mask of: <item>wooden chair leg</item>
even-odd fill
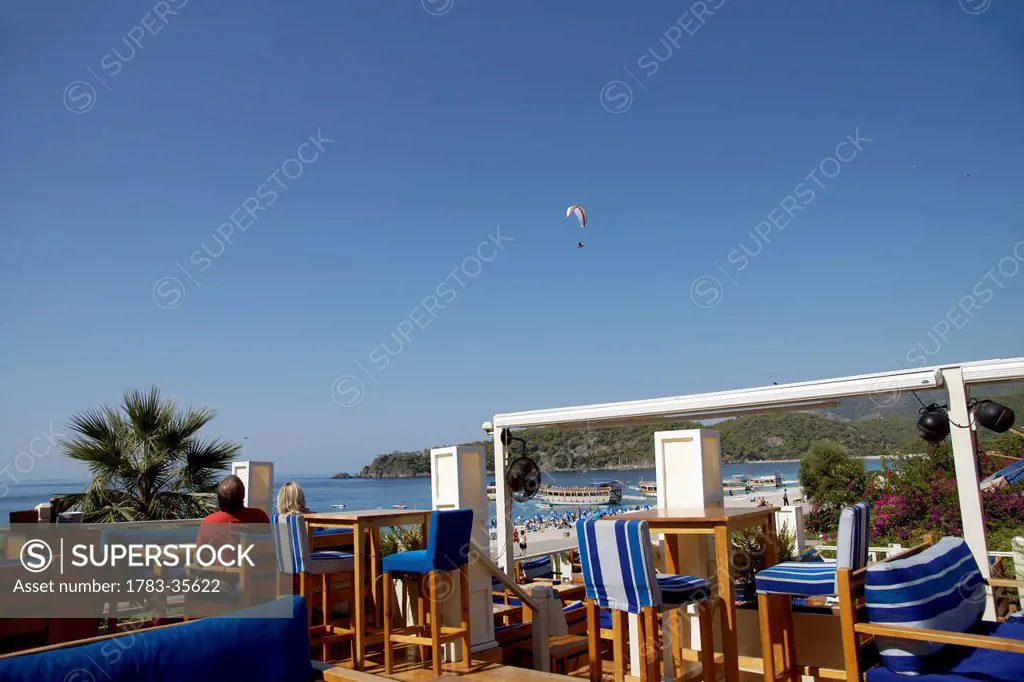
[[[422,635],[425,631],[426,623],[426,614],[424,597],[425,589],[423,582],[427,576],[421,576],[415,582],[415,600],[417,633]],[[417,645],[419,662],[424,663],[427,659],[427,647],[423,645]]]
[[[628,622],[627,615],[624,611],[613,610],[611,612],[613,636],[613,658],[615,667],[614,674],[615,682],[624,682],[626,674],[628,655]]]
[[[325,635],[330,633],[330,627],[331,623],[329,602],[328,598],[329,594],[329,574],[321,574],[321,598],[322,622]],[[322,661],[326,663],[329,659],[329,645],[326,640],[321,646]]]
[[[460,580],[460,608],[461,616],[460,621],[460,626],[463,630],[462,639],[462,669],[469,670],[471,666],[471,646],[470,611],[469,568],[467,564],[459,568]]]
[[[640,667],[639,671],[631,671],[634,677],[638,677],[643,682],[648,682],[649,666],[646,657],[646,642],[648,637],[645,619],[642,612],[637,617],[637,626],[638,646],[640,658]]]
[[[653,608],[647,608],[644,615],[647,622],[647,633],[646,656],[649,670],[648,677],[649,682],[661,682],[662,677],[661,652],[662,648],[660,638],[660,614]]]
[[[392,619],[391,608],[392,584],[390,573],[385,572],[383,575],[383,584],[382,588],[383,596],[383,632],[384,662],[385,674],[390,675],[393,671],[393,644],[391,639],[392,633]]]
[[[432,666],[435,677],[440,677],[442,673],[442,655],[440,639],[441,627],[441,620],[440,605],[437,598],[438,594],[437,585],[437,571],[430,571],[428,581],[428,597],[430,601],[430,628],[431,646]]]
[[[772,625],[771,611],[772,603],[769,595],[760,592],[757,596],[758,600],[758,610],[762,655],[763,677],[765,682],[775,682],[775,664],[773,656],[773,641],[771,629]],[[725,615],[723,612],[723,630]]]
[[[601,682],[603,673],[602,668],[601,650],[600,623],[599,613],[597,605],[593,600],[587,599],[585,605],[587,617],[588,633],[589,682]]]
[[[700,660],[702,668],[702,682],[716,682],[716,678],[713,623],[713,601],[705,600],[698,605],[698,621],[700,633]]]
[[[307,627],[312,630],[313,622],[313,607],[311,603],[311,580],[309,574],[303,573],[299,577],[299,594],[304,597],[307,608]]]
[[[797,664],[797,656],[792,607],[792,598],[784,595],[778,599],[779,605],[780,624],[782,631],[782,648],[784,653],[785,669],[791,682],[800,682],[802,677]]]

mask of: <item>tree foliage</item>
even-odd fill
[[[242,449],[241,444],[218,439],[202,440],[198,432],[215,417],[215,412],[206,408],[178,409],[173,400],[164,398],[157,387],[145,392],[137,390],[125,392],[120,409],[106,406],[73,415],[68,426],[76,434],[61,443],[66,456],[86,464],[93,478],[84,492],[64,495],[54,500],[58,509],[84,511],[84,520],[90,522],[112,522],[198,518],[216,509],[214,490],[222,474]]]
[[[814,504],[817,510],[826,515],[837,514],[844,506],[856,502],[863,494],[867,481],[867,474],[862,460],[853,457],[844,444],[830,440],[824,440],[813,443],[809,452],[800,460],[799,477],[804,493]]]

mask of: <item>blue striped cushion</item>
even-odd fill
[[[521,565],[522,572],[525,580],[529,581],[539,578],[553,578],[553,564],[550,557],[546,556],[524,562]]]
[[[867,566],[870,528],[869,523],[870,519],[868,504],[861,502],[846,508],[841,512],[837,540],[837,561],[838,567],[856,570]]]
[[[276,514],[272,516],[274,546],[279,571],[293,575],[305,573],[321,575],[326,574],[348,572],[354,569],[354,558],[352,553],[330,550],[311,552],[306,522],[302,514]]]
[[[662,604],[675,606],[703,600],[709,597],[709,585],[707,580],[690,576],[663,574],[657,576],[657,582],[662,595]]]
[[[294,575],[303,573],[310,560],[310,548],[305,520],[303,514],[283,514],[275,513],[272,517],[274,546],[279,571]]]
[[[900,560],[876,563],[868,567],[865,586],[865,597],[868,621],[875,623],[958,632],[965,632],[978,625],[985,608],[985,586],[977,563],[963,539],[946,536],[933,546],[914,556]],[[877,637],[876,641],[883,664],[892,672],[914,675],[940,671],[947,667],[956,648],[941,644]]]
[[[659,608],[676,605],[707,597],[707,583],[703,580],[681,576],[657,576],[654,567],[651,539],[647,522],[641,521],[583,519],[576,524],[581,566],[587,598],[596,602],[599,607],[637,613],[645,607]],[[671,594],[665,594],[662,584]]]
[[[756,589],[757,593],[766,593],[814,596],[828,596],[836,593],[835,584],[837,564],[830,562],[784,562],[759,572],[755,575]]]
[[[660,595],[653,563],[650,534],[646,522],[640,521],[580,519],[576,524],[582,571],[587,596],[601,607],[625,611],[636,614],[646,607],[654,607],[660,605]]]
[[[810,596],[828,596],[837,594],[836,569],[840,567],[856,570],[867,566],[870,528],[870,516],[868,504],[861,502],[841,510],[837,542],[837,561],[829,562],[801,557],[801,561],[778,564],[756,574],[756,592]]]

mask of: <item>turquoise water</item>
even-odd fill
[[[302,476],[291,479],[285,476],[278,476],[276,482],[277,487],[290,479],[302,484],[309,505],[313,511],[332,511],[331,504],[345,504],[347,510],[389,508],[395,504],[407,504],[410,509],[426,509],[431,507],[430,479],[425,477],[408,479],[332,479],[328,477]],[[15,484],[7,481],[9,489],[6,495],[0,499],[0,526],[7,526],[8,512],[29,509],[57,494],[82,491],[87,483],[80,481],[52,481]],[[654,469],[643,470],[576,472],[560,472],[544,475],[545,481],[564,485],[584,484],[611,479],[620,480],[625,484],[623,506],[649,504],[654,498],[643,497],[630,487],[642,480],[653,481],[655,477]],[[752,463],[723,465],[723,476],[727,478],[736,474],[769,475],[779,471],[786,482],[796,486],[798,463]],[[532,502],[514,505],[514,515],[530,516],[540,513],[546,515],[552,510],[539,507]],[[881,469],[879,460],[865,460],[869,469]],[[494,515],[494,506],[492,502],[490,514]]]

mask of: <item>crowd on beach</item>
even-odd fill
[[[528,532],[535,532],[543,530],[570,530],[578,520],[585,518],[596,518],[629,512],[653,509],[652,505],[632,505],[628,506],[595,509],[580,507],[576,509],[563,512],[551,512],[546,515],[538,513],[531,517],[517,516],[512,520],[518,533],[521,529]],[[489,520],[491,528],[497,528],[497,519],[493,517]]]

